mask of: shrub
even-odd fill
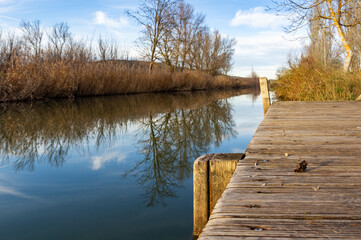
[[[334,67],[327,67],[318,63],[311,57],[302,57],[298,64],[290,64],[289,68],[284,70],[278,74],[278,81],[276,82],[274,87],[277,98],[281,100],[294,101],[319,101],[342,100],[355,100],[361,93],[361,77],[360,73],[355,73],[345,72],[341,69]]]

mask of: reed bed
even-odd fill
[[[140,61],[130,60],[125,51],[119,49],[115,39],[103,39],[100,35],[98,41],[94,44],[93,40],[74,40],[66,22],[58,23],[46,31],[42,29],[38,20],[28,21],[23,20],[20,25],[22,35],[17,35],[0,31],[0,102],[30,100],[53,98],[71,98],[81,96],[92,96],[139,93],[185,91],[212,89],[251,88],[258,86],[258,78],[253,75],[249,78],[236,78],[223,75],[214,76],[214,71],[206,70],[202,71],[188,70],[178,70],[176,66],[170,67],[160,63],[156,63],[153,70],[149,72],[149,63]],[[208,64],[215,64],[218,62],[212,62]]]
[[[9,63],[1,66],[0,81],[0,101],[15,101],[54,98],[85,96],[155,92],[184,91],[212,89],[248,88],[257,86],[258,78],[234,78],[222,75],[218,76],[213,76],[207,73],[198,71],[185,71],[173,73],[163,67],[155,68],[150,74],[145,63],[134,64],[129,64],[129,61],[84,61],[64,59],[65,60],[50,60],[39,58],[29,59],[23,56],[18,56]]]
[[[348,100],[355,100],[361,93],[361,75],[359,72],[355,73],[345,72],[341,69],[337,67],[327,67],[318,63],[311,57],[303,57],[298,64],[291,64],[289,69],[285,70],[278,75],[278,81],[275,83],[274,88],[277,98],[281,100],[292,101],[325,101]]]

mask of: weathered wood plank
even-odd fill
[[[361,102],[278,102],[271,106],[265,118],[257,130],[246,151],[246,158],[239,162],[232,178],[221,198],[217,203],[200,239],[343,239],[361,239]],[[293,172],[299,160],[305,160],[309,163],[306,172],[300,173]]]

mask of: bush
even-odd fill
[[[341,69],[334,67],[327,67],[318,63],[311,57],[302,57],[298,64],[290,64],[289,68],[282,71],[278,76],[278,80],[274,87],[277,98],[281,100],[292,101],[319,101],[342,100],[355,100],[361,93],[361,77],[360,73],[355,73],[345,72]]]

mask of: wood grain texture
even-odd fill
[[[213,154],[207,154],[209,155],[204,155],[199,158],[194,162],[193,171],[193,180],[194,184],[193,191],[193,197],[194,211],[193,218],[194,216],[193,223],[193,234],[198,236],[206,224],[208,220],[209,216],[209,182],[208,184],[209,178],[209,166],[208,168],[209,160],[212,158]]]
[[[232,178],[221,198],[217,203],[208,222],[199,239],[224,239],[228,240],[235,239],[361,239],[361,102],[279,102],[272,105],[247,148],[245,159],[239,162]],[[294,172],[298,162],[304,160],[309,163],[306,172],[300,173]]]

